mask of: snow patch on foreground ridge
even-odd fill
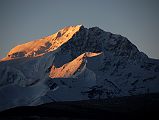
[[[67,27],[50,36],[46,37],[17,46],[11,50],[5,58],[0,61],[0,99],[0,110],[4,110],[12,107],[26,105],[36,105],[48,102],[59,101],[71,101],[93,99],[100,99],[118,96],[126,96],[140,94],[154,93],[159,92],[159,60],[152,59],[148,58],[145,54],[139,51],[136,46],[131,43],[128,39],[120,35],[116,35],[109,32],[106,32],[97,27],[87,29],[83,26],[80,25],[74,26]]]

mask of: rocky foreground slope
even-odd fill
[[[148,94],[146,95],[138,95],[122,97],[106,99],[96,100],[90,100],[74,101],[54,102],[40,105],[36,106],[25,106],[17,107],[7,110],[0,112],[0,119],[3,120],[55,120],[103,120],[107,119],[112,120],[142,120],[144,119],[149,120],[156,119],[158,118],[159,106],[159,94]]]
[[[56,33],[47,37],[20,45],[17,46],[10,51],[5,58],[2,59],[0,63],[0,99],[0,110],[2,110],[17,106],[28,105],[38,105],[44,103],[55,101],[73,101],[93,99],[100,99],[109,98],[117,96],[127,96],[140,94],[159,93],[159,60],[148,58],[148,56],[138,50],[136,46],[131,43],[128,39],[120,35],[116,35],[109,32],[106,32],[97,27],[93,27],[88,29],[81,25],[76,26],[71,26],[63,28]]]

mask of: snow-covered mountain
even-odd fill
[[[38,40],[33,41],[17,46],[10,51],[5,58],[2,59],[0,63],[0,110],[2,110],[17,106],[28,105],[36,105],[48,102],[59,101],[72,101],[92,99],[102,99],[117,96],[126,96],[140,94],[154,93],[159,92],[159,60],[149,58],[143,53],[138,50],[136,46],[131,43],[128,39],[120,35],[116,35],[109,32],[106,32],[97,27],[93,27],[88,29],[81,25],[71,26],[63,28],[56,33]]]

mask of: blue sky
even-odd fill
[[[54,33],[61,28],[66,26],[73,25],[82,24],[86,27],[90,27],[97,26],[106,31],[114,33],[119,34],[126,37],[133,43],[137,46],[139,50],[144,52],[150,57],[155,58],[159,58],[159,21],[159,0],[0,0],[0,58],[4,57],[10,49],[17,45],[49,35]]]

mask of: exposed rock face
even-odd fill
[[[5,58],[1,60],[0,65],[0,98],[2,97],[5,99],[0,101],[1,110],[15,106],[26,105],[35,105],[53,101],[70,101],[99,98],[99,99],[117,96],[125,96],[139,94],[155,93],[159,91],[159,60],[152,59],[148,58],[145,54],[139,51],[136,46],[131,43],[128,39],[120,35],[116,35],[109,32],[106,32],[97,27],[90,28],[88,29],[81,25],[66,27],[54,34],[44,38],[19,45],[12,49]]]

